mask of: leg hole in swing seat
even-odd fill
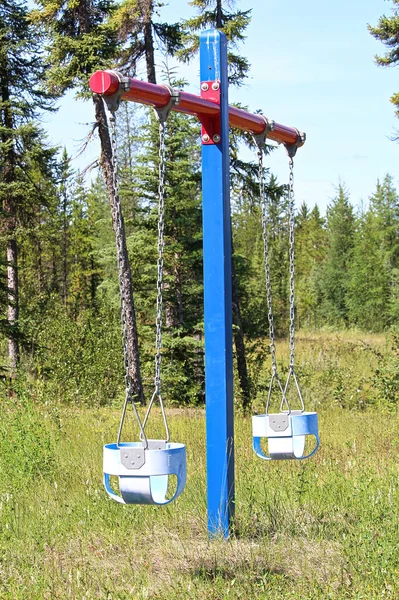
[[[316,435],[310,434],[305,436],[305,445],[304,449],[303,456],[307,456],[311,454],[315,449],[317,445],[317,440],[315,436]]]
[[[109,484],[111,488],[112,491],[118,495],[120,495],[119,477],[115,475],[110,475],[109,480]]]
[[[176,475],[172,474],[173,475],[165,475],[151,476],[151,494],[155,502],[161,504],[169,501],[173,498],[176,493],[178,484],[178,479]]]
[[[262,437],[260,440],[260,445],[262,453],[266,456],[269,456],[269,447],[268,438]]]
[[[305,457],[306,438],[307,436],[302,435],[300,436],[294,436],[292,439],[293,454],[293,458],[301,459],[304,455]]]

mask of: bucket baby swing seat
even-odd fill
[[[163,415],[167,436],[165,440],[147,439],[144,427],[154,399],[154,395],[147,410],[147,414],[142,424],[136,408],[130,398],[128,400],[134,408],[141,429],[140,442],[120,442],[120,436],[126,411],[127,403],[125,403],[117,442],[104,445],[103,455],[104,486],[109,496],[117,502],[127,504],[155,504],[162,505],[170,503],[183,492],[186,482],[186,450],[183,444],[170,442],[168,428],[164,411]],[[168,492],[171,476],[175,476],[177,480],[175,491],[172,496],[168,497]],[[120,496],[115,492],[111,485],[111,476],[118,476]]]
[[[308,412],[304,410],[302,397],[294,371],[292,374],[295,380],[302,406],[301,410],[291,410],[286,397],[288,386],[284,389],[280,386],[283,396],[280,412],[271,414],[269,410],[273,381],[271,381],[265,414],[255,415],[252,418],[253,440],[253,449],[260,458],[267,460],[300,459],[308,458],[316,452],[319,446],[318,417],[316,412]],[[306,436],[313,436],[315,441],[314,448],[305,454]],[[262,440],[267,440],[268,449],[266,453],[262,447]],[[285,404],[286,410],[282,409]]]
[[[262,212],[262,230],[264,245],[264,262],[265,270],[271,357],[272,361],[272,374],[268,394],[265,413],[252,416],[253,444],[253,449],[260,458],[267,460],[298,459],[308,458],[316,452],[319,446],[318,419],[317,413],[305,411],[303,399],[294,368],[295,350],[295,335],[294,274],[295,270],[294,259],[294,233],[295,229],[294,213],[293,158],[298,147],[304,143],[306,137],[298,132],[298,143],[286,147],[289,158],[290,175],[289,182],[289,201],[290,287],[290,362],[288,375],[284,389],[278,375],[274,334],[273,308],[270,269],[269,243],[268,206],[264,184],[263,152],[265,147],[267,132],[273,129],[273,122],[266,120],[265,135],[254,137],[258,148],[259,177],[260,185],[260,196]],[[291,410],[287,397],[291,377],[294,381],[300,402],[300,410]],[[280,412],[276,413],[269,412],[273,387],[275,382],[281,395]],[[313,436],[315,443],[313,449],[305,452],[306,440],[308,436]],[[263,439],[267,444],[267,452],[263,448]]]
[[[183,492],[186,482],[186,449],[184,444],[170,442],[169,430],[161,392],[162,302],[163,277],[164,222],[165,158],[165,124],[172,103],[176,103],[176,94],[172,93],[170,106],[155,111],[159,121],[159,158],[158,215],[158,237],[156,325],[156,341],[154,391],[143,421],[142,422],[133,399],[133,387],[130,371],[129,355],[127,344],[126,308],[124,282],[124,268],[128,261],[122,213],[117,180],[115,111],[119,104],[119,99],[110,102],[105,99],[109,129],[112,133],[113,201],[116,213],[116,235],[120,289],[125,371],[126,394],[116,443],[106,444],[103,449],[103,462],[104,484],[107,494],[115,501],[124,504],[166,505],[174,500]],[[145,430],[151,409],[158,399],[161,410],[165,432],[165,439],[148,439]],[[131,405],[140,430],[139,441],[131,442],[121,442],[121,436],[128,403]],[[119,495],[111,485],[111,476],[119,477]],[[168,494],[172,478],[176,485],[173,495]]]

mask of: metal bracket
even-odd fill
[[[121,463],[125,468],[135,470],[140,469],[145,463],[145,450],[144,446],[142,447],[124,447],[120,448],[120,457]]]
[[[269,415],[269,425],[272,430],[277,432],[281,431],[285,431],[288,428],[289,424],[289,414],[287,413],[283,413],[281,414],[277,414]]]
[[[120,447],[120,459],[121,463],[125,468],[133,470],[138,470],[145,464],[146,460],[146,450],[166,450],[166,440],[158,440],[152,439],[154,440],[147,440],[147,445],[131,447]]]
[[[166,442],[165,440],[147,439],[148,445],[147,449],[152,450],[165,450],[166,448]]]
[[[130,78],[122,76],[119,72],[113,70],[108,72],[115,74],[114,75],[118,78],[119,82],[119,87],[118,91],[114,94],[110,96],[102,96],[107,105],[109,112],[113,113],[117,111],[119,107],[121,98],[124,93],[130,91]]]
[[[169,91],[170,95],[170,99],[168,103],[163,107],[154,107],[154,110],[159,121],[163,123],[167,120],[169,114],[173,107],[178,105],[180,101],[180,90],[176,90],[165,84],[161,87],[165,87]]]
[[[220,114],[214,116],[210,115],[199,115],[202,127],[201,130],[201,134],[202,144],[207,145],[213,145],[221,143],[221,119]],[[220,106],[220,80],[216,80],[212,81],[201,81],[201,97],[214,103]]]
[[[264,146],[265,146],[268,133],[274,130],[275,122],[274,120],[270,120],[265,117],[264,115],[260,115],[265,121],[266,127],[265,125],[265,129],[262,133],[258,134],[253,134],[253,138],[255,142],[260,150],[263,150]]]
[[[298,148],[305,144],[306,139],[306,135],[304,132],[300,132],[295,128],[294,128],[297,133],[298,137],[296,142],[293,144],[287,145],[289,144],[284,144],[285,148],[290,159],[293,159],[296,154]]]

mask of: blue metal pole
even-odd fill
[[[232,518],[234,514],[234,446],[232,334],[231,239],[229,172],[228,78],[227,73],[227,41],[224,34],[216,30],[209,30],[200,35],[200,60],[201,96],[220,103],[220,117],[202,118],[202,173],[204,282],[206,427],[208,528],[209,536],[222,535],[228,538]]]

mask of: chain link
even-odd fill
[[[294,372],[295,354],[295,300],[294,291],[295,269],[295,254],[294,245],[295,231],[294,180],[294,165],[293,158],[289,156],[289,240],[289,253],[290,287],[290,325],[289,329],[290,345],[290,362],[289,367],[292,374]]]
[[[165,122],[160,120],[159,127],[159,174],[158,197],[158,248],[157,271],[157,290],[156,313],[156,336],[155,347],[156,351],[155,360],[155,375],[154,380],[156,393],[160,393],[161,389],[162,333],[162,317],[163,299],[162,295],[163,289],[163,272],[164,232],[165,193],[165,168],[166,160],[165,137]]]
[[[285,405],[289,413],[290,409],[287,398],[277,371],[277,365],[275,339],[273,309],[273,303],[271,282],[270,265],[268,214],[268,204],[265,190],[264,177],[263,152],[264,142],[257,143],[259,189],[262,217],[262,233],[264,248],[264,265],[265,271],[268,312],[270,347],[272,366],[272,376],[270,381],[267,401],[266,406],[266,414],[268,414],[274,382],[276,381],[282,397],[280,405],[280,411]]]
[[[163,266],[164,238],[165,186],[166,156],[165,137],[165,121],[159,114],[159,174],[158,197],[158,248],[157,271],[157,285],[155,359],[155,375],[154,379],[155,389],[142,422],[133,399],[133,384],[130,372],[130,364],[127,341],[126,311],[127,311],[126,293],[124,281],[124,258],[124,247],[125,233],[118,184],[117,137],[115,113],[108,110],[106,103],[104,102],[111,142],[112,154],[112,188],[113,197],[112,214],[115,227],[121,306],[122,335],[125,372],[125,400],[118,433],[117,444],[119,445],[128,403],[131,403],[140,428],[140,439],[144,442],[144,447],[148,449],[148,441],[145,433],[145,429],[153,403],[158,399],[160,406],[166,433],[166,442],[169,442],[170,436],[165,410],[161,394],[161,372],[162,350]]]
[[[116,119],[115,113],[107,110],[108,120],[110,127],[110,134],[112,150],[112,173],[113,195],[114,200],[113,207],[113,220],[115,224],[115,231],[119,281],[121,310],[122,336],[124,359],[126,395],[130,397],[133,391],[133,383],[130,374],[130,363],[128,350],[127,337],[126,312],[126,298],[124,282],[123,261],[123,238],[125,234],[118,184],[118,169],[117,146]]]
[[[294,249],[295,235],[295,209],[294,186],[294,165],[293,156],[288,151],[289,163],[289,191],[288,195],[289,205],[289,260],[290,282],[290,297],[289,301],[290,307],[290,323],[289,327],[290,349],[290,357],[289,370],[284,390],[284,397],[287,398],[289,384],[291,377],[293,378],[301,405],[301,411],[305,410],[302,393],[294,370],[295,364],[295,291],[294,285],[295,275],[295,253]]]
[[[127,330],[126,315],[128,303],[126,302],[127,292],[125,289],[124,264],[127,259],[124,248],[125,232],[119,192],[118,177],[117,142],[116,119],[115,112],[110,111],[105,101],[103,100],[111,144],[112,189],[113,201],[111,205],[112,215],[115,231],[119,286],[120,292],[123,357],[125,376],[125,399],[117,439],[117,443],[119,447],[128,402],[131,403],[140,428],[140,436],[147,448],[148,444],[143,425],[133,399],[133,383],[130,371],[130,363],[127,339]]]
[[[158,200],[158,240],[157,279],[156,323],[155,356],[155,373],[154,380],[155,388],[143,421],[143,428],[145,428],[148,420],[151,409],[157,398],[158,399],[163,419],[166,436],[166,444],[170,439],[170,435],[164,406],[161,393],[161,373],[162,351],[162,328],[163,292],[163,267],[164,263],[163,256],[165,244],[164,239],[165,211],[165,177],[166,167],[165,122],[167,114],[156,111],[156,114],[159,121],[159,167]]]
[[[264,263],[266,282],[266,286],[268,309],[269,334],[270,340],[270,347],[273,372],[276,372],[277,368],[275,338],[274,329],[273,306],[270,269],[269,252],[269,239],[268,216],[268,211],[264,181],[263,148],[258,145],[258,167],[259,187],[261,204],[262,220],[262,232],[264,248]]]

